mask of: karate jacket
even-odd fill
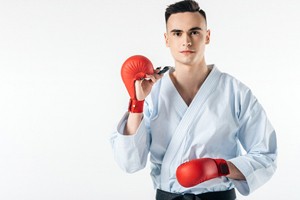
[[[145,100],[143,118],[137,131],[134,135],[124,135],[124,129],[129,113],[125,114],[112,134],[110,140],[115,158],[120,167],[127,172],[132,173],[144,168],[149,160],[151,169],[151,175],[155,190],[156,188],[175,193],[191,193],[198,194],[207,192],[228,190],[235,187],[243,195],[247,195],[268,181],[272,176],[276,169],[277,148],[276,133],[268,119],[263,107],[247,86],[229,74],[220,72],[216,66],[210,65],[211,71],[188,107],[176,89],[168,73],[154,85],[151,92]],[[176,170],[179,165],[187,161],[204,157],[211,158],[221,158],[232,162],[245,176],[246,180],[234,180],[223,176],[206,181],[190,188],[182,187],[176,179]],[[176,69],[172,68],[170,72]]]

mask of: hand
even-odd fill
[[[163,76],[156,74],[160,71],[152,69],[154,68],[150,60],[144,56],[140,55],[136,55],[128,58],[123,64],[121,70],[121,76],[127,90],[129,94],[130,98],[128,109],[129,112],[136,113],[142,113],[143,111],[144,100],[150,92],[153,85],[158,79]]]
[[[177,168],[176,175],[178,181],[182,186],[187,187],[192,187],[198,184],[208,180],[222,176],[225,176],[229,174],[229,168],[226,161],[222,159],[200,158],[202,159],[196,159],[182,164]]]
[[[158,72],[161,70],[157,69],[153,72],[155,73],[151,75],[146,74],[146,78],[141,80],[136,80],[135,83],[136,98],[140,101],[145,99],[149,94],[151,91],[152,87],[158,80],[162,78],[163,74],[159,75]]]

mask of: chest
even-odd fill
[[[178,134],[183,135],[179,148],[184,149],[182,152],[189,154],[185,157],[199,157],[203,156],[207,153],[217,156],[218,155],[224,153],[224,147],[228,145],[230,148],[225,149],[230,149],[236,146],[236,135],[239,125],[235,115],[235,110],[228,101],[219,97],[220,96],[211,95],[205,102],[202,107],[198,108],[193,116],[186,118],[185,117],[187,111],[193,107],[186,107],[178,105],[176,101],[166,100],[168,101],[161,100],[158,114],[154,119],[150,121],[151,135],[152,137],[151,150],[156,152],[162,158],[172,140],[180,139],[175,135]],[[181,123],[188,123],[188,125],[182,128]]]

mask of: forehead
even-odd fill
[[[184,13],[180,13],[172,14],[169,18],[167,22],[167,29],[170,30],[174,29],[183,30],[188,30],[193,27],[196,27],[205,28],[206,26],[204,17],[198,12],[182,12]]]

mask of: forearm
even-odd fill
[[[128,118],[124,131],[124,135],[131,135],[135,134],[141,122],[143,117],[143,113],[131,113],[130,111]]]
[[[245,180],[245,177],[235,165],[229,161],[227,161],[227,163],[229,170],[230,173],[226,176],[229,178],[237,180]]]

